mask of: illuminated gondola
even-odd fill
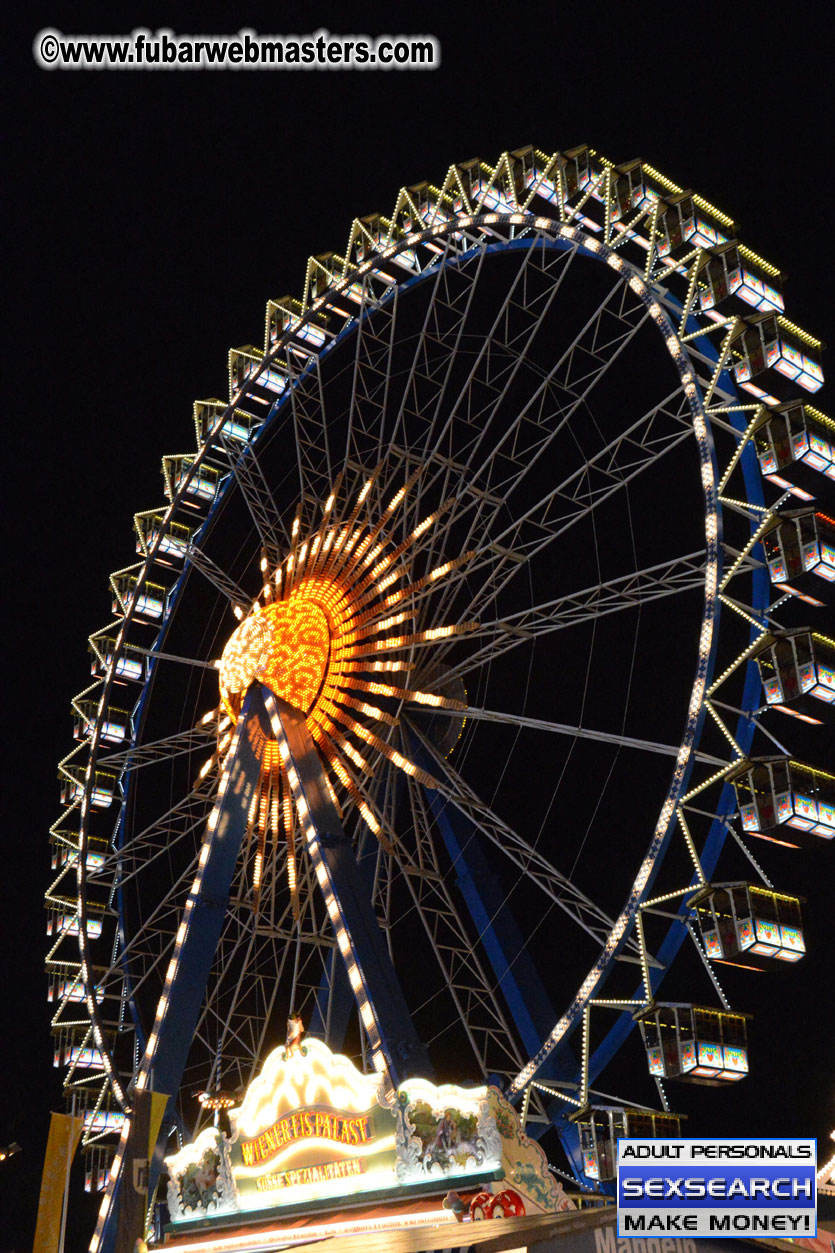
[[[617,1142],[619,1137],[662,1138],[680,1138],[683,1116],[671,1113],[611,1106],[595,1106],[577,1113],[571,1120],[578,1125],[583,1172],[588,1179],[605,1182],[615,1179],[617,1172]]]
[[[709,885],[689,901],[696,910],[703,943],[709,958],[762,969],[799,961],[806,951],[801,918],[801,898],[778,893],[758,885],[738,882],[725,884]]]
[[[63,804],[69,805],[83,797],[85,785],[85,768],[82,763],[67,763],[62,765],[58,776],[61,783],[61,798]],[[92,806],[96,808],[108,808],[113,800],[117,783],[117,776],[109,772],[96,770],[93,775],[90,797]]]
[[[241,409],[234,409],[231,415],[226,415],[226,406],[224,402],[215,399],[195,402],[193,409],[196,433],[199,445],[204,443],[223,416],[222,433],[224,441],[233,441],[239,444],[245,444],[249,442],[254,432],[261,424],[260,416],[250,414]]]
[[[758,665],[766,703],[770,707],[815,725],[835,722],[835,641],[806,628],[766,633],[753,655]]]
[[[788,511],[775,517],[773,524],[762,536],[771,581],[789,593],[797,595],[815,606],[822,605],[821,595],[826,595],[826,585],[835,582],[835,520],[811,508]]]
[[[143,682],[146,676],[146,656],[136,645],[124,644],[116,656],[114,671],[114,680],[119,683],[130,682]],[[95,677],[104,678],[108,675],[110,665],[116,649],[116,641],[113,637],[96,636],[91,638],[89,645],[91,660],[91,672]]]
[[[733,374],[738,384],[752,395],[769,403],[793,399],[793,383],[814,394],[823,384],[820,354],[823,344],[773,311],[744,317],[732,336]]]
[[[655,1003],[637,1016],[645,1044],[650,1074],[659,1079],[672,1079],[710,1086],[719,1086],[742,1079],[749,1073],[746,1021],[751,1015],[687,1004]]]
[[[246,345],[240,348],[229,350],[229,366],[230,388],[233,394],[243,393],[247,397],[263,405],[269,405],[287,389],[288,379],[285,370],[276,363],[262,369],[264,353],[253,345]]]
[[[459,178],[469,204],[479,201],[484,208],[500,212],[510,213],[516,210],[515,196],[511,199],[501,184],[492,181],[493,171],[487,164],[475,159],[456,166]],[[461,212],[465,207],[463,199],[460,195],[452,201],[455,212]]]
[[[219,470],[213,466],[202,463],[198,469],[194,469],[195,456],[189,455],[163,458],[163,469],[166,487],[166,495],[171,501],[181,491],[184,504],[191,508],[204,508],[216,498],[221,475]]]
[[[835,835],[835,776],[781,755],[742,760],[727,777],[736,790],[741,826],[744,833],[781,843],[803,847],[818,847],[820,839],[832,840]]]
[[[156,546],[156,554],[155,561],[164,565],[176,566],[185,559],[196,528],[188,526],[182,522],[170,521],[163,525],[161,512],[156,509],[135,515],[134,523],[137,536],[136,548],[138,553],[146,555],[151,548]]]
[[[97,720],[101,715],[101,739],[111,744],[123,743],[130,730],[130,714],[126,711],[109,704],[105,706],[104,711],[99,711],[98,702],[92,699],[78,699],[73,703],[74,719],[74,737],[78,740],[85,740],[89,735]]]
[[[754,441],[761,470],[764,476],[777,486],[805,500],[813,499],[825,487],[827,478],[835,480],[835,422],[817,409],[802,403],[794,402],[767,410],[763,420],[754,432]]]
[[[518,162],[521,170],[521,180],[526,189],[533,191],[545,200],[558,205],[577,193],[586,190],[591,180],[590,151],[586,145],[564,151],[553,161],[543,153],[531,147],[514,151],[510,156]]]
[[[783,311],[784,303],[780,290],[781,275],[777,269],[734,240],[711,247],[704,256],[699,276],[702,286],[699,296],[700,309],[704,310],[719,308],[723,311],[727,308],[738,309],[741,303],[758,311]]]
[[[137,588],[139,566],[134,568],[122,570],[111,575],[112,603],[113,613],[117,615],[124,613],[128,603],[135,600],[134,613],[140,621],[160,621],[165,610],[167,593],[166,586],[146,580],[140,589]]]
[[[643,173],[643,164],[639,159],[616,165],[613,172],[612,183],[613,202],[611,212],[614,221],[619,221],[628,217],[655,197],[646,185]]]
[[[50,842],[52,846],[51,865],[53,870],[77,865],[79,832],[62,829],[57,823],[50,831]],[[104,865],[108,847],[107,841],[100,837],[91,837],[87,842],[85,861],[88,872],[94,872]]]
[[[328,334],[326,321],[321,315],[317,318],[302,321],[303,309],[301,303],[288,295],[278,300],[270,302],[268,306],[268,327],[270,344],[276,344],[285,332],[291,332],[301,341],[318,349],[325,344]],[[271,370],[266,370],[266,384],[272,384],[277,394],[281,393],[287,385],[287,380],[283,374],[275,378],[271,377]],[[244,371],[244,377],[249,377],[253,370]]]
[[[657,244],[659,256],[677,259],[683,254],[691,252],[697,247],[706,248],[727,242],[727,238],[710,219],[703,204],[699,204],[691,192],[686,191],[662,198],[659,224],[663,232]]]

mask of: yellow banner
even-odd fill
[[[33,1249],[33,1253],[56,1253],[59,1244],[63,1199],[69,1163],[74,1156],[83,1127],[83,1116],[74,1117],[68,1114],[52,1113],[41,1184],[37,1224]]]
[[[149,1120],[148,1158],[152,1158],[158,1137],[163,1116],[170,1097],[164,1093],[152,1091],[150,1095],[151,1099],[151,1106]]]

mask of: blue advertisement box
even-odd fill
[[[619,1239],[670,1236],[704,1239],[773,1237],[784,1238],[811,1237],[817,1234],[816,1193],[816,1139],[753,1138],[653,1139],[619,1138],[617,1168],[617,1231]]]

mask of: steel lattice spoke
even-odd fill
[[[214,730],[207,725],[198,725],[188,730],[116,752],[108,752],[98,759],[101,767],[125,767],[132,769],[170,759],[176,756],[205,749],[216,738]]]
[[[584,739],[676,758],[680,750],[679,746],[660,743],[614,733],[595,730],[578,725],[572,725],[498,711],[466,706],[463,710],[436,709],[433,716],[456,718],[464,717],[477,722],[486,722],[569,736],[576,739]],[[699,758],[715,765],[725,765],[725,760],[701,753]]]
[[[481,802],[447,760],[409,719],[405,722],[420,741],[423,749],[432,756],[435,768],[447,777],[438,781],[440,791],[447,801],[474,824],[530,881],[534,883],[581,928],[599,943],[608,935],[614,924],[606,914],[551,863],[548,859]]]
[[[704,551],[696,551],[686,556],[626,574],[487,623],[470,635],[470,642],[487,641],[479,648],[469,651],[466,660],[450,666],[445,679],[468,673],[506,652],[551,633],[613,614],[636,609],[652,601],[700,589],[704,587]],[[467,576],[467,569],[463,568],[457,574],[462,582]]]
[[[200,572],[219,591],[235,606],[243,610],[247,608],[251,600],[235,581],[198,546],[193,544],[187,549],[187,556],[192,566]]]

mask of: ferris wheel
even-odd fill
[[[748,1072],[744,1017],[727,1004],[713,961],[794,961],[804,952],[798,900],[774,889],[751,843],[829,839],[835,830],[831,775],[796,763],[763,716],[767,705],[821,724],[835,697],[831,642],[795,621],[822,603],[835,576],[835,523],[817,509],[835,458],[835,426],[805,400],[822,385],[818,342],[785,318],[779,272],[736,240],[730,218],[640,161],[616,166],[587,147],[548,156],[532,148],[451,167],[443,182],[402,188],[390,214],[355,219],[345,251],[310,258],[302,294],[268,302],[264,345],[229,352],[229,399],[195,403],[196,450],[163,458],[166,504],[135,515],[138,560],[110,576],[115,620],[89,638],[94,682],[73,701],[78,746],[59,764],[65,810],[51,831],[56,877],[47,894],[56,1061],[84,1112],[89,1188],[106,1190],[94,1246],[106,1247],[138,1091],[167,1093],[164,1138],[197,1125],[216,1094],[244,1087],[291,1017],[395,1086],[411,1073],[499,1083],[532,1125],[555,1127],[576,1177],[593,1186],[607,1179],[604,1142],[621,1116],[596,1082],[617,1052],[630,1046],[667,1113],[666,1079],[734,1083]],[[657,992],[683,942],[693,942],[706,990],[670,986],[678,1000],[661,1005]],[[749,873],[717,886],[714,873],[726,837]]]

